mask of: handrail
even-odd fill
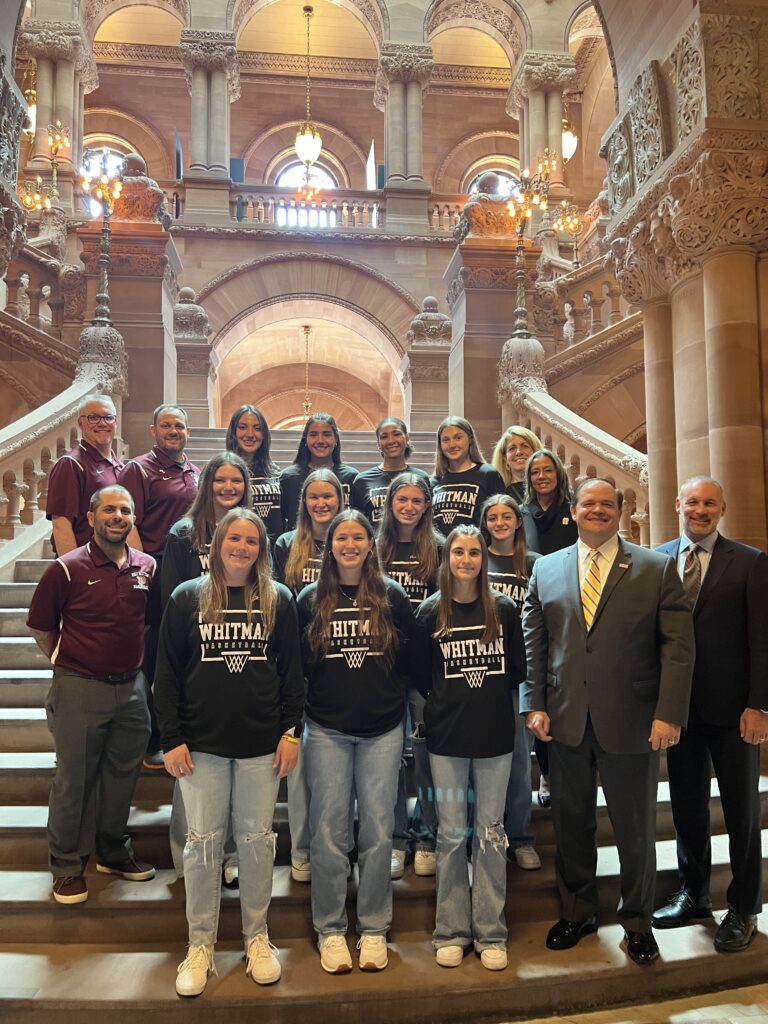
[[[230,215],[236,221],[277,229],[314,228],[328,230],[357,230],[372,231],[381,230],[384,223],[384,194],[380,191],[336,189],[321,193],[311,201],[299,198],[290,190],[275,186],[260,185],[251,187],[239,186],[230,189]]]

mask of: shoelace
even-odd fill
[[[247,970],[250,971],[254,962],[259,959],[267,959],[277,952],[276,946],[270,943],[266,934],[260,933],[253,937],[250,942],[248,947],[247,964]]]
[[[194,946],[189,948],[187,956],[183,962],[177,967],[177,973],[181,973],[182,970],[189,969],[200,969],[204,968],[217,976],[217,972],[213,958],[209,950],[205,947],[201,946]]]
[[[346,949],[346,942],[343,936],[336,934],[325,938],[323,945],[330,950],[341,948],[343,945]]]

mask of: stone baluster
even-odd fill
[[[610,302],[609,324],[614,324],[620,322],[623,318],[623,314],[621,308],[621,291],[617,286],[611,285],[607,288],[607,295]]]
[[[590,336],[595,334],[603,329],[602,309],[605,299],[591,290],[585,294],[585,301],[591,312],[591,324],[589,332]]]
[[[586,319],[588,311],[588,307],[582,302],[572,299],[572,303],[571,310],[573,318],[573,335],[572,344],[576,344],[583,340],[587,336],[586,323]]]
[[[230,32],[183,29],[181,35],[180,51],[191,99],[191,124],[190,171],[218,177],[229,177],[230,121],[230,104],[240,97],[240,78],[235,36]]]
[[[5,282],[7,292],[5,312],[14,317],[21,318],[21,309],[19,303],[19,292],[22,286],[22,278],[20,276],[6,277]]]
[[[649,513],[641,510],[637,510],[631,516],[632,522],[638,525],[639,533],[639,541],[640,545],[647,548],[651,546],[650,521]]]
[[[42,513],[46,511],[47,504],[48,486],[50,475],[54,462],[48,454],[44,453],[41,459],[41,469],[43,476],[39,486],[38,505]]]
[[[31,326],[41,329],[43,325],[40,313],[40,304],[43,297],[43,289],[41,284],[31,282],[27,290],[27,295],[29,299],[29,313],[27,317],[27,323]]]
[[[41,483],[46,477],[46,473],[41,468],[40,470],[32,468],[25,472],[25,483],[27,487],[27,491],[24,508],[20,514],[21,522],[25,525],[30,525],[37,521],[42,514],[39,505],[39,491]]]
[[[619,524],[619,536],[625,540],[632,541],[632,519],[636,506],[635,496],[627,492],[624,496]]]
[[[5,519],[0,535],[5,539],[11,539],[18,535],[22,525],[21,514],[21,500],[28,490],[28,484],[14,480],[4,481],[3,489],[7,504]]]

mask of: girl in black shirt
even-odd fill
[[[271,546],[283,531],[280,497],[279,469],[273,462],[270,455],[271,437],[270,430],[266,420],[258,408],[249,403],[239,407],[231,417],[226,436],[225,448],[241,457],[248,466],[250,478],[250,505],[264,523]]]
[[[337,425],[333,417],[326,413],[319,412],[312,415],[305,425],[293,464],[282,471],[280,476],[281,506],[284,528],[289,531],[296,526],[301,488],[305,479],[312,470],[322,468],[330,469],[341,482],[344,498],[344,507],[350,507],[351,488],[359,472],[354,467],[342,464],[341,451],[341,442]]]
[[[435,527],[445,536],[458,524],[478,524],[481,506],[488,495],[504,491],[504,483],[498,472],[486,462],[476,439],[472,424],[460,417],[452,416],[445,419],[438,428],[434,475],[431,479],[433,491],[433,518]]]
[[[331,524],[318,581],[303,590],[298,600],[305,674],[307,682],[305,763],[311,796],[310,809],[313,920],[324,970],[330,973],[347,973],[353,966],[345,937],[349,834],[347,812],[353,785],[357,792],[359,822],[357,918],[360,935],[360,967],[364,970],[382,970],[387,964],[386,936],[392,917],[390,865],[398,771],[402,748],[408,642],[414,630],[413,612],[404,589],[381,573],[372,528],[366,517],[354,509],[339,514]]]
[[[507,966],[505,918],[507,840],[503,825],[504,805],[513,751],[515,726],[514,692],[526,672],[520,619],[514,601],[490,588],[487,577],[487,550],[479,530],[471,524],[457,527],[447,538],[440,574],[440,590],[421,605],[417,612],[419,685],[427,699],[425,714],[428,747],[435,788],[439,823],[437,849],[437,910],[433,941],[439,966],[458,967],[472,943],[486,968],[499,971]],[[473,888],[471,895],[466,854],[468,799],[470,780],[474,791],[472,842]]]
[[[240,863],[240,895],[248,974],[260,985],[277,981],[282,973],[275,949],[269,942],[266,919],[271,893],[275,843],[272,823],[280,779],[292,771],[296,760],[304,694],[295,606],[287,589],[271,579],[265,526],[251,510],[237,508],[227,514],[216,528],[210,548],[209,575],[184,583],[173,592],[162,621],[154,696],[162,736],[166,770],[180,783],[189,825],[183,860],[190,949],[177,974],[176,988],[179,995],[192,996],[202,993],[213,965],[213,952],[217,931],[225,828],[231,815]]]
[[[428,475],[422,470],[415,467],[409,467],[406,461],[412,453],[406,425],[403,421],[395,417],[388,417],[380,422],[376,428],[377,445],[382,456],[382,461],[379,465],[363,471],[356,477],[352,490],[351,506],[365,514],[375,528],[381,520],[388,488],[393,479],[401,473],[408,472],[421,476],[428,481]]]

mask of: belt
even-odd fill
[[[134,681],[141,670],[137,669],[129,672],[115,673],[96,675],[84,673],[73,669],[69,669],[63,666],[56,666],[54,670],[54,675],[57,669],[64,674],[73,674],[86,679],[90,679],[110,684],[119,684]]]

